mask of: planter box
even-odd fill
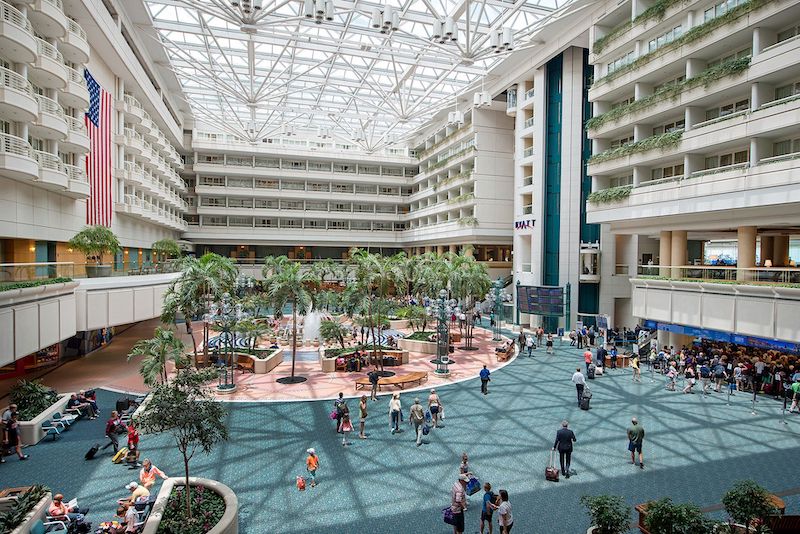
[[[227,486],[217,481],[202,478],[190,477],[189,481],[191,486],[201,486],[216,492],[224,498],[226,509],[224,514],[219,523],[209,530],[207,534],[238,534],[238,499],[234,492]],[[186,481],[182,478],[171,477],[164,481],[158,493],[156,501],[140,534],[156,534],[165,508],[174,486],[184,486]]]
[[[45,420],[52,419],[52,414],[56,412],[64,413],[66,405],[72,393],[60,394],[57,401],[33,419],[30,421],[19,421],[19,427],[20,437],[24,445],[35,445],[44,438],[45,433],[42,429],[41,425]]]
[[[398,342],[399,347],[408,351],[421,352],[419,353],[435,355],[437,354],[437,343],[425,341],[418,341],[406,339],[400,339]]]
[[[389,328],[394,330],[398,330],[405,329],[409,328],[409,321],[405,319],[398,319],[396,320],[389,320]]]
[[[320,362],[322,371],[326,373],[335,372],[335,364],[336,358],[325,358],[325,348],[320,348]],[[409,350],[382,350],[384,356],[392,356],[401,361],[401,364],[407,364],[409,361]]]
[[[49,491],[33,508],[25,517],[21,524],[12,530],[10,534],[29,534],[34,523],[38,520],[45,521],[45,517],[49,506],[52,501],[52,495]]]
[[[252,357],[254,364],[254,374],[266,374],[272,370],[284,361],[284,349],[279,348],[274,350],[265,358],[260,358]]]

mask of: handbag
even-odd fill
[[[442,510],[443,521],[447,524],[451,525],[455,525],[454,515],[452,511],[451,507],[448,506]]]
[[[330,414],[329,416],[331,420],[336,420],[338,416],[338,410],[334,409]]]
[[[466,488],[466,493],[469,495],[473,495],[479,491],[481,486],[479,480],[475,477],[471,477],[468,482]]]

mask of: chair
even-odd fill
[[[45,433],[45,437],[49,435],[53,436],[53,442],[60,436],[60,432],[57,426],[53,424],[51,420],[46,420],[42,422],[41,426]],[[64,427],[63,423],[60,423],[62,427]]]
[[[51,521],[43,522],[40,518],[31,526],[30,533],[33,534],[67,534],[68,531],[66,525],[63,521]]]
[[[71,424],[77,420],[77,416],[70,414],[62,414],[59,412],[55,412],[51,417],[51,419],[59,423],[63,423],[67,430],[71,425]]]
[[[341,371],[346,372],[347,370],[347,361],[342,358],[337,358],[335,362],[335,371]]]

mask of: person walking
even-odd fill
[[[532,357],[532,352],[534,348],[534,340],[533,336],[528,336],[526,340],[526,345],[527,353],[529,358]]]
[[[371,386],[371,400],[376,401],[378,400],[377,395],[378,391],[379,379],[380,378],[377,370],[373,370],[368,373],[368,378],[370,382]]]
[[[103,451],[111,445],[115,454],[117,453],[119,447],[117,435],[117,429],[120,424],[122,424],[117,411],[112,411],[105,427],[105,437],[109,439],[109,443],[103,446],[102,449]]]
[[[585,364],[587,372],[588,374],[589,366],[591,365],[592,361],[592,354],[588,346],[583,354]]]
[[[553,349],[553,335],[550,333],[547,334],[546,345],[546,353],[549,354],[553,354],[554,350]]]
[[[577,441],[574,432],[568,428],[568,421],[564,420],[561,425],[561,427],[557,432],[553,448],[559,452],[561,471],[562,475],[566,478],[570,478],[570,471],[571,457],[573,450],[573,442]]]
[[[394,434],[399,431],[400,414],[402,409],[401,404],[400,397],[399,393],[393,393],[392,397],[389,403],[390,429],[391,433]]]
[[[616,346],[617,345],[613,345],[610,351],[610,357],[611,369],[616,369],[617,367],[618,350]]]
[[[432,418],[433,428],[438,428],[440,419],[441,413],[443,406],[439,397],[435,390],[431,388],[430,393],[428,400],[428,408],[431,414]]]
[[[353,431],[353,427],[350,419],[350,415],[349,410],[345,403],[344,410],[341,420],[341,426],[340,430],[342,434],[342,445],[346,446],[350,444],[347,440],[348,435]]]
[[[544,336],[544,331],[543,327],[540,326],[536,331],[536,335],[537,345],[541,346]]]
[[[485,395],[488,394],[488,383],[490,380],[490,372],[485,364],[479,374],[481,383],[481,393]]]
[[[484,528],[485,524],[488,524],[488,534],[493,534],[493,529],[492,520],[494,509],[494,505],[496,505],[497,496],[491,490],[492,487],[490,483],[486,482],[483,487],[484,491],[483,502],[480,521],[480,534],[484,534]]]
[[[27,460],[30,456],[23,453],[21,438],[19,431],[19,412],[13,410],[6,420],[3,429],[3,438],[2,440],[4,449],[12,448],[16,450],[17,455],[20,460]],[[0,458],[3,456],[0,453]]]
[[[453,517],[453,529],[454,534],[463,534],[464,530],[465,520],[464,513],[466,509],[466,495],[465,490],[469,477],[465,474],[460,474],[458,478],[451,488],[451,510]]]
[[[316,473],[319,467],[319,457],[317,456],[314,448],[308,448],[307,451],[306,466],[307,470],[310,475],[311,479],[310,485],[312,488],[316,486]]]
[[[798,402],[800,399],[800,376],[796,375],[790,389],[792,393],[792,401],[789,413],[793,413],[798,407]]]
[[[633,375],[632,380],[635,382],[641,382],[641,372],[639,362],[639,355],[634,352],[630,362],[630,365],[633,371]]]
[[[635,416],[631,420],[632,425],[627,430],[627,436],[629,441],[628,448],[631,454],[631,463],[636,465],[635,456],[636,452],[638,452],[639,458],[639,467],[644,470],[642,447],[642,445],[645,434],[644,428],[639,423]]]
[[[694,392],[692,390],[695,384],[696,380],[696,376],[695,371],[692,365],[687,365],[684,372],[685,386],[682,390],[684,394],[689,393],[693,394]]]
[[[365,422],[368,414],[367,409],[367,397],[364,395],[362,395],[359,402],[359,439],[366,439],[367,437],[365,434]]]
[[[340,432],[342,416],[346,407],[346,402],[343,397],[343,393],[339,391],[338,398],[334,402],[334,407],[336,414],[336,425],[337,433]]]
[[[518,337],[519,353],[522,353],[523,348],[526,346],[526,334],[524,333],[524,329],[521,329],[521,330]]]
[[[459,472],[462,474],[466,474],[470,475],[472,474],[469,467],[469,459],[467,453],[463,452],[462,454],[461,463],[459,467]]]
[[[424,410],[420,402],[419,398],[414,398],[414,404],[411,406],[409,415],[410,421],[414,426],[415,430],[416,444],[418,448],[422,443],[423,429],[425,421],[425,417]]]
[[[709,389],[711,375],[711,371],[705,361],[700,365],[699,372],[702,384],[702,392],[707,395],[710,394]]]
[[[577,402],[580,407],[580,403],[586,383],[584,375],[581,372],[580,368],[576,368],[576,372],[572,376],[571,380],[575,384],[577,392]]]

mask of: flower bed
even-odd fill
[[[430,336],[435,334],[437,332],[431,331],[417,331],[419,332],[414,332],[403,339],[414,341],[428,341]]]
[[[233,491],[225,485],[213,480],[191,477],[190,482],[193,516],[190,524],[185,518],[184,478],[170,478],[165,481],[160,490],[152,510],[142,530],[142,534],[238,534],[238,499]]]

